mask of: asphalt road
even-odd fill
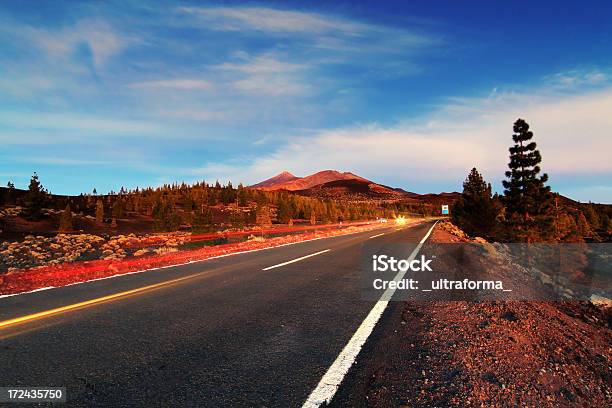
[[[0,386],[45,386],[66,387],[69,406],[267,406],[301,406],[375,303],[361,299],[359,268],[367,252],[399,250],[407,256],[430,228],[430,222],[397,230],[392,227],[361,233],[318,240],[38,292],[0,299],[0,321],[175,279],[195,275],[188,279],[75,310],[0,329]],[[329,251],[272,269],[262,269],[325,250]]]

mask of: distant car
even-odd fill
[[[379,218],[378,221],[380,223],[385,223],[389,221],[385,218]]]

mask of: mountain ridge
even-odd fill
[[[284,171],[270,178],[248,187],[266,191],[283,190],[294,191],[305,190],[330,182],[340,180],[357,180],[369,183],[376,184],[362,177],[349,172],[341,172],[334,170],[323,170],[304,177],[297,177],[288,171]]]
[[[282,172],[270,178],[248,187],[252,188],[266,190],[281,184],[289,182],[299,178],[287,171],[282,171]]]

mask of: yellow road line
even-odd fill
[[[201,275],[202,273],[195,274],[162,282],[134,289],[113,294],[77,303],[56,308],[36,313],[15,318],[3,321],[0,321],[0,329],[19,324],[28,322],[53,315],[67,312],[108,301],[146,291],[158,288],[189,279]]]
[[[36,313],[15,318],[3,321],[0,321],[0,329],[4,329],[8,327],[55,315],[72,311],[85,307],[109,301],[169,285],[196,277],[211,271],[206,271],[166,281],[134,289],[113,294],[77,303],[56,308]],[[329,251],[329,249],[313,254],[285,263],[266,268],[264,270],[270,269],[312,256]]]

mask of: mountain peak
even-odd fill
[[[303,190],[332,181],[343,180],[351,180],[353,179],[369,183],[371,182],[361,177],[349,172],[340,172],[336,170],[329,169],[320,171],[308,176],[300,178],[295,176],[287,171],[284,171],[273,177],[250,187],[265,190],[278,190],[282,189],[292,191]]]
[[[267,189],[273,189],[277,186],[286,183],[299,179],[299,178],[287,171],[282,171],[282,172],[273,177],[272,177],[249,187],[254,188],[258,188],[266,190]]]

